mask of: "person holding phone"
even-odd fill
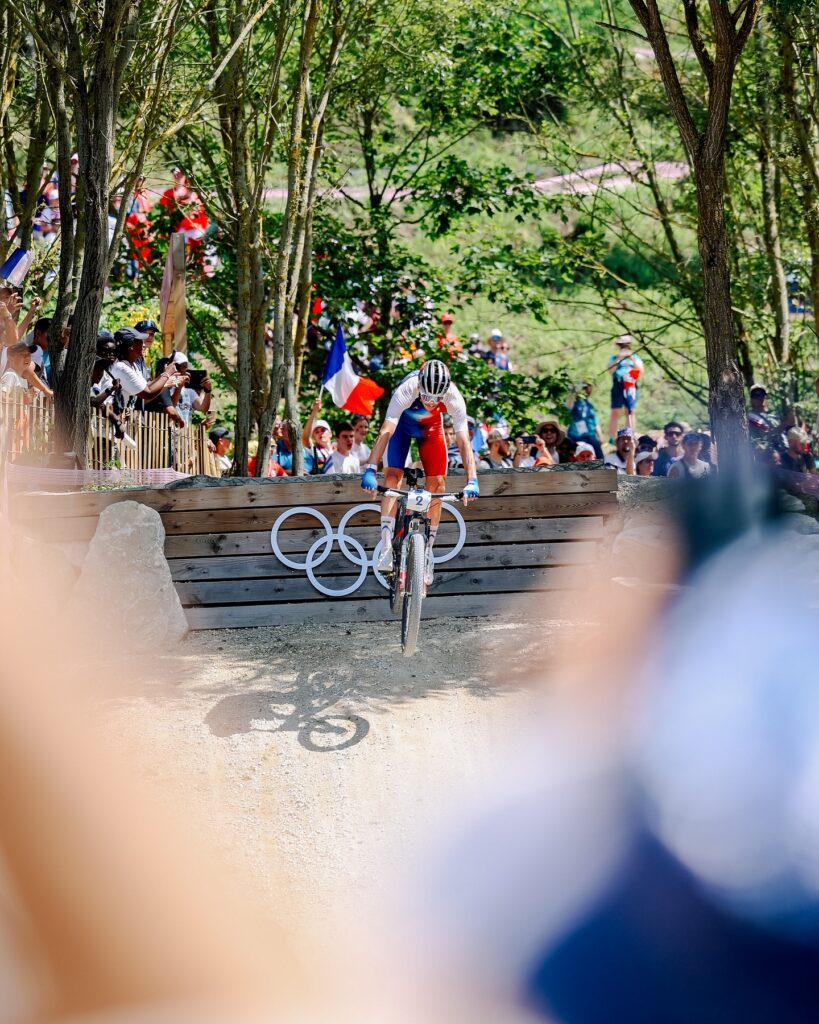
[[[174,366],[177,372],[182,374],[187,379],[177,388],[172,397],[174,407],[185,425],[190,425],[193,411],[207,413],[210,407],[212,395],[212,383],[206,371],[190,369],[188,361],[187,353],[176,351],[173,357]]]
[[[207,413],[210,408],[212,393],[212,383],[206,371],[190,369],[187,353],[177,351],[166,361],[160,362],[170,366],[182,379],[176,388],[163,391],[149,408],[155,411],[164,411],[178,426],[182,427],[190,425],[194,411]]]

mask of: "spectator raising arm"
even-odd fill
[[[0,300],[0,343],[4,350],[17,343],[17,331],[12,312],[6,303]]]
[[[24,379],[28,382],[30,389],[40,392],[50,398],[53,398],[53,392],[37,374],[32,363],[23,374]]]
[[[305,448],[309,448],[313,442],[312,437],[313,425],[322,405],[320,392],[314,400],[310,413],[307,420],[304,425],[302,433],[302,443]]]
[[[28,311],[23,319],[17,326],[17,335],[19,340],[23,339],[32,324],[43,301],[38,297],[34,297]]]
[[[149,382],[134,368],[123,361],[116,363],[113,369],[122,386],[123,392],[127,395],[147,400],[155,397],[166,389],[176,389],[184,379],[180,375],[170,370],[166,370],[156,378]]]

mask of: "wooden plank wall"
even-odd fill
[[[289,569],[271,551],[270,530],[279,515],[291,507],[308,506],[320,510],[334,527],[349,508],[370,501],[357,478],[280,479],[230,485],[66,494],[21,494],[14,499],[12,515],[26,532],[54,542],[91,540],[102,509],[121,500],[138,500],[158,510],[166,531],[165,555],[192,629],[329,621],[374,621],[391,617],[385,591],[370,572],[360,588],[347,598],[330,599],[313,588],[304,571]],[[460,510],[467,524],[466,544],[455,558],[436,567],[436,578],[424,606],[424,616],[487,614],[505,606],[513,594],[533,591],[563,593],[581,585],[584,567],[595,560],[607,516],[616,510],[617,473],[604,469],[550,472],[519,470],[481,474],[481,499]],[[283,523],[278,540],[283,552],[302,562],[311,544],[326,532],[313,517],[298,512]],[[353,582],[360,572],[339,550],[337,543],[315,574],[326,586],[341,589]],[[371,553],[378,538],[378,514],[375,510],[358,513],[346,529]],[[443,554],[457,540],[457,529],[445,511],[435,550]]]

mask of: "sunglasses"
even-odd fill
[[[678,437],[682,437],[682,431],[665,431],[665,438]]]
[[[548,433],[552,433],[557,434],[557,432],[556,428],[552,427],[546,427],[540,432],[543,434]]]

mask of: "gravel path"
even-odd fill
[[[118,737],[135,746],[146,775],[160,779],[169,773],[181,779],[181,798],[205,823],[231,872],[248,883],[256,900],[290,930],[319,925],[328,940],[355,916],[356,908],[378,897],[396,874],[405,872],[458,797],[491,775],[496,754],[514,742],[531,701],[525,680],[535,652],[542,652],[558,622],[542,627],[463,618],[452,623],[432,619],[422,625],[422,649],[412,660],[401,657],[396,623],[214,631],[189,635],[178,653],[157,664],[146,681],[107,702],[105,713]]]

